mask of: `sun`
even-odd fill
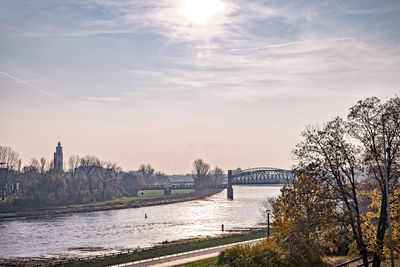
[[[208,24],[211,20],[216,14],[221,12],[224,10],[225,6],[223,2],[218,0],[184,0],[182,8],[180,10],[180,14],[184,17],[189,21],[195,24],[203,25]]]

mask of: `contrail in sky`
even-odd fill
[[[7,77],[23,84],[27,86],[40,92],[58,100],[74,108],[76,108],[75,105],[53,94],[45,90],[35,86],[29,83],[14,76],[10,74],[0,70],[0,74],[1,74]]]

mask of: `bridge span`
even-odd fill
[[[262,167],[260,168],[251,168],[243,170],[237,170],[233,171],[228,169],[228,180],[227,195],[228,199],[233,199],[233,190],[232,185],[249,184],[284,184],[291,183],[294,178],[294,173],[290,170],[286,170],[274,168],[266,167]]]
[[[285,170],[276,168],[264,167],[259,168],[251,168],[243,170],[228,170],[228,184],[220,184],[211,187],[214,188],[227,188],[227,195],[228,199],[233,199],[233,185],[265,184],[286,184],[291,183],[295,178],[294,173],[290,170]],[[181,189],[199,189],[193,184],[183,184],[179,185],[173,184],[168,185],[143,185],[136,188],[136,195],[138,190],[164,190],[164,195],[170,195],[173,188],[174,190]]]

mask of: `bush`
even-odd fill
[[[281,249],[274,240],[270,239],[259,243],[253,246],[249,245],[240,246],[236,246],[221,252],[218,258],[218,264],[225,265],[233,267],[240,267],[244,266],[248,267],[265,266],[277,267],[282,266],[289,266],[286,260],[286,256]]]

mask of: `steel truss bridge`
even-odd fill
[[[228,170],[228,186],[227,195],[229,199],[233,199],[233,192],[232,185],[249,184],[287,184],[292,182],[295,178],[293,171],[274,168],[266,167],[262,167],[260,168],[251,168],[243,170],[238,170],[234,171]]]

